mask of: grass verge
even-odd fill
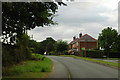
[[[45,56],[39,54],[35,55],[33,54],[34,57],[39,58],[39,60],[31,60],[23,62],[21,63],[23,64],[19,64],[11,67],[12,68],[4,67],[2,68],[3,80],[5,79],[3,78],[39,78],[43,77],[49,73],[50,71],[51,73],[52,63],[52,62],[49,58],[45,57],[44,60],[40,60]]]
[[[82,57],[77,56],[73,55],[62,55],[60,56],[69,57],[74,57],[75,58],[84,60],[93,62],[105,65],[116,68],[120,68],[119,63],[120,65],[120,63],[110,62],[99,60],[95,60],[94,58]],[[113,58],[108,58],[111,59],[115,59]],[[116,57],[116,59],[117,59],[117,58]]]

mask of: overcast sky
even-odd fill
[[[97,39],[99,35],[99,34],[102,30],[103,29],[107,27],[111,27],[117,30],[118,32],[118,4],[119,0],[77,0],[70,2],[69,0],[67,1],[63,1],[68,5],[66,6],[60,6],[57,13],[58,16],[54,17],[54,21],[58,23],[58,25],[47,26],[40,28],[42,27],[38,27],[32,30],[28,31],[28,33],[30,36],[33,35],[33,39],[39,41],[45,40],[47,36],[48,37],[52,37],[56,40],[63,39],[61,40],[65,40],[69,42],[73,40],[73,36],[74,36],[78,37],[79,33],[86,34],[86,33]]]

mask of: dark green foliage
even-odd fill
[[[51,51],[51,53],[50,51],[48,55],[55,55],[57,53],[55,51]]]
[[[98,41],[98,47],[100,47],[104,49],[105,53],[106,56],[109,57],[110,50],[112,49],[118,48],[119,42],[120,41],[118,35],[117,31],[114,29],[108,27],[108,28],[103,29],[101,34],[99,34]],[[117,50],[118,50],[119,49],[117,49]]]
[[[20,3],[16,2],[3,2],[2,5],[2,31],[3,35],[6,35],[6,39],[7,38],[11,37],[9,38],[15,37],[14,33],[17,33],[17,38],[20,38],[22,34],[26,32],[26,30],[30,30],[36,27],[36,26],[40,26],[43,27],[45,25],[55,24],[52,19],[53,19],[53,17],[55,13],[58,8],[57,4],[52,2],[44,2],[46,3],[38,2],[18,2]],[[13,43],[12,39],[11,40]],[[10,36],[7,36],[8,35]]]
[[[100,47],[104,49],[107,50],[111,49],[114,45],[117,39],[118,34],[116,30],[108,27],[109,28],[104,28],[106,29],[102,30],[102,32],[99,36],[98,41],[99,48]]]
[[[32,43],[29,47],[29,37],[25,34],[27,30],[30,30],[35,28],[36,27],[42,27],[56,24],[57,23],[53,22],[53,17],[56,15],[53,15],[57,12],[58,6],[57,4],[57,3],[51,2],[19,2],[2,2],[2,41],[3,45],[2,50],[3,50],[2,54],[3,58],[3,66],[6,66],[14,64],[22,61],[25,60],[29,59],[31,57],[30,52],[31,51],[30,48],[35,48],[33,49],[35,53],[39,52],[39,47],[42,46],[46,46],[46,45],[36,44],[36,42],[32,41],[33,42],[33,46]],[[61,4],[65,5],[65,4],[61,2],[59,3],[58,4],[61,5]],[[42,47],[43,51],[42,53],[46,51],[43,50],[46,48]],[[51,45],[51,43],[47,44],[50,45]],[[48,47],[50,48],[52,46]],[[49,49],[47,50],[49,51]],[[8,40],[9,39],[11,40]],[[51,49],[50,50],[51,52]]]
[[[5,77],[9,76],[7,77],[9,78],[10,75],[12,78],[12,76],[21,75],[23,74],[23,76],[25,72],[26,74],[30,72],[35,73],[46,72],[50,72],[51,70],[52,65],[52,61],[48,58],[42,55],[38,54],[37,55],[35,54],[31,56],[37,59],[40,59],[38,60],[29,60],[25,62],[23,62],[20,64],[15,65],[11,67],[2,67],[3,73],[2,71],[2,76]],[[43,59],[44,58],[43,62],[41,59]]]
[[[84,52],[83,55],[83,56],[87,57],[96,58],[102,58],[104,55],[105,57],[104,52],[105,51],[97,50],[84,50],[86,51],[82,51]]]
[[[106,55],[104,51],[102,50],[84,50],[82,56],[85,57],[98,58],[105,58]],[[110,51],[109,54],[109,58],[118,58],[119,56],[118,57],[119,53],[118,51]]]
[[[20,62],[26,60],[30,59],[31,55],[29,48],[26,46],[28,46],[28,42],[29,38],[27,35],[24,35],[20,38],[22,38],[22,40],[18,40],[17,44],[16,45],[4,44],[3,42],[2,49],[2,65],[5,66],[9,66]]]
[[[15,56],[13,50],[15,47],[14,46],[2,44],[2,66],[7,66],[14,63],[14,58],[13,58]],[[11,48],[12,48],[12,49],[11,50]],[[10,55],[10,53],[11,53],[11,54]],[[13,57],[12,57],[12,56],[13,56]]]
[[[28,46],[29,48],[32,52],[33,53],[38,53],[39,48],[38,47],[39,43],[34,40],[29,40]]]
[[[45,40],[41,42],[40,41],[39,49],[39,53],[42,54],[45,52],[47,52],[47,54],[53,51],[54,51],[54,44],[56,41],[51,37],[47,37],[49,38],[45,38],[47,39]]]
[[[109,54],[109,58],[119,58],[120,51],[119,53],[119,51],[115,51],[111,50]]]
[[[59,40],[55,43],[54,48],[55,46],[55,51],[58,53],[65,53],[65,51],[69,49],[69,46],[67,42],[65,41]]]
[[[46,25],[47,26],[56,24],[53,20],[54,16],[55,18],[55,14],[57,11],[58,7],[57,3],[53,2],[2,2],[2,34],[4,37],[4,41],[8,39],[9,37],[10,39],[9,43],[14,43],[14,42],[16,39],[16,37],[19,38],[25,33],[26,33],[26,30],[30,30],[35,28],[36,27],[42,27]],[[64,4],[62,5],[67,5],[62,2],[58,2],[59,5]]]
[[[120,51],[120,33],[117,37],[115,45],[113,49],[119,51]]]
[[[2,66],[9,66],[20,62],[24,60],[26,60],[30,58],[30,54],[29,50],[22,45],[16,47],[16,46],[9,45],[3,44],[2,49]]]
[[[44,54],[44,52],[50,53],[50,52],[54,51],[54,44],[56,41],[51,37],[47,37],[49,38],[45,38],[47,39],[40,42],[36,42],[35,40],[30,40],[29,43],[29,47],[33,53]]]

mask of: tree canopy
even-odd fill
[[[49,38],[45,38],[47,39],[41,42],[42,49],[40,50],[44,52],[46,51],[48,53],[52,51],[54,51],[54,44],[56,41],[51,37],[47,37]]]
[[[66,41],[58,40],[55,44],[54,46],[56,51],[62,53],[60,52],[64,52],[64,51],[69,49],[69,46],[67,42]]]
[[[50,53],[48,52],[54,51],[54,44],[56,41],[51,37],[47,37],[46,40],[40,41],[42,42],[37,42],[34,40],[30,40],[29,43],[29,48],[32,48],[33,49],[33,53],[34,53],[44,54],[44,52]]]
[[[118,34],[116,30],[109,27],[104,29],[103,28],[102,33],[99,34],[98,41],[98,46],[104,49],[107,53],[107,55],[109,55],[109,51],[115,47],[117,45],[115,45],[118,38],[117,39],[118,35]]]
[[[38,27],[42,27],[46,25],[52,25],[56,23],[53,20],[54,17],[56,12],[57,12],[58,7],[57,3],[53,2],[3,2],[2,5],[2,33],[4,41],[3,42],[9,38],[11,38],[10,42],[14,42],[13,43],[15,42],[13,41],[17,39],[14,37],[20,38],[22,34],[26,32],[26,30],[30,30],[35,28],[36,26]],[[59,2],[60,6],[62,4],[64,4]]]

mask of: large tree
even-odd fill
[[[42,27],[46,25],[49,26],[47,25],[55,24],[54,20],[53,22],[53,17],[54,17],[56,12],[57,12],[58,7],[57,3],[53,2],[3,2],[2,5],[2,34],[4,41],[3,41],[4,43],[6,39],[7,41],[9,37],[10,39],[9,43],[14,43],[14,42],[16,39],[16,37],[19,38],[27,31],[25,30],[30,30],[36,27],[36,26],[38,27]],[[59,2],[58,3],[59,5],[63,4],[65,3]]]
[[[114,47],[114,51],[115,50],[119,52],[120,52],[120,33],[117,37],[116,42]]]
[[[52,51],[54,51],[54,44],[56,41],[51,37],[47,37],[46,40],[45,40],[41,42],[42,51],[45,52],[46,50],[47,54]],[[42,54],[43,54],[43,53],[42,52]]]
[[[42,42],[37,42],[34,40],[30,40],[29,43],[29,48],[34,49],[33,52],[35,53],[44,54],[44,52],[50,53],[48,52],[54,51],[54,44],[56,41],[51,37],[47,37],[46,40],[40,41]]]
[[[98,41],[98,46],[104,49],[107,57],[109,57],[109,53],[112,48],[114,48],[114,46],[115,46],[118,34],[116,30],[109,27],[104,29],[103,28],[102,33],[99,34]]]
[[[54,46],[56,51],[61,53],[64,52],[64,51],[69,49],[69,46],[67,42],[62,40],[58,40],[55,44]]]

